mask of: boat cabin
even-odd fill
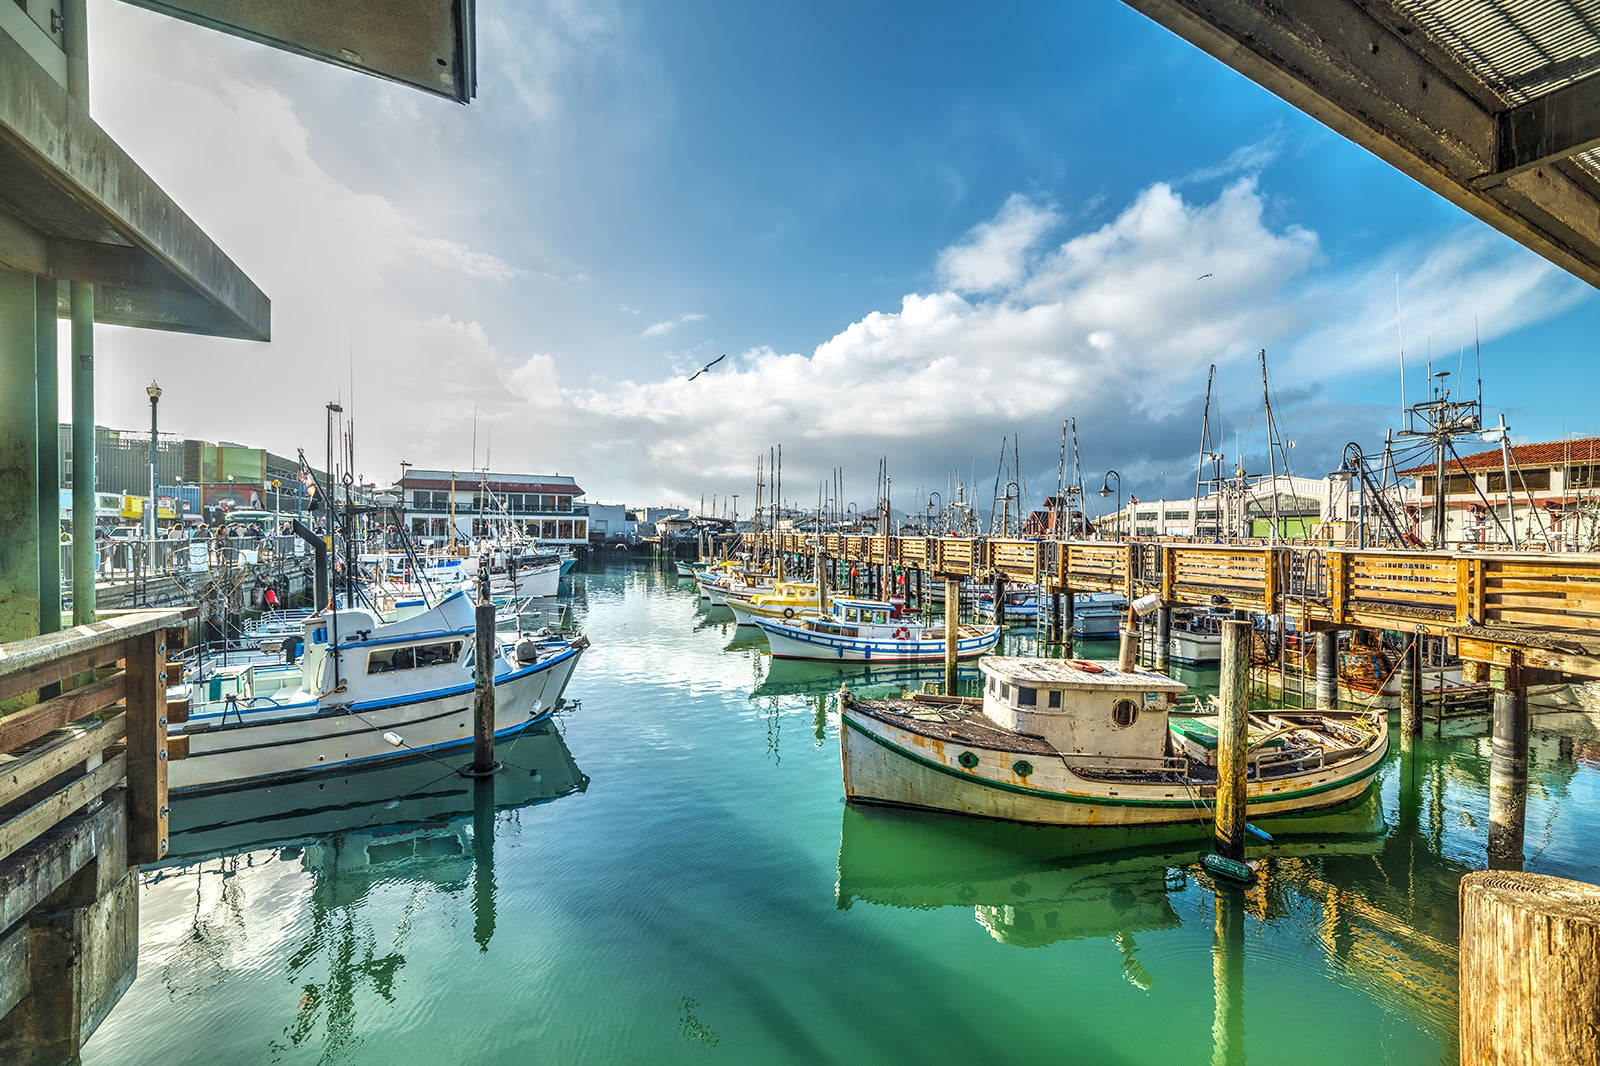
[[[990,656],[978,661],[984,677],[983,713],[1003,728],[1042,737],[1061,753],[1124,758],[1161,758],[1166,752],[1169,704],[1188,688],[1184,683],[1146,669],[1119,672],[1114,662]]]
[[[892,625],[904,616],[904,601],[879,601],[829,596],[830,613],[838,620],[851,624]]]

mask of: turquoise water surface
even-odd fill
[[[174,862],[143,874],[138,979],[83,1051],[84,1062],[692,1062],[1244,1062],[1454,1062],[1457,881],[1485,863],[1489,743],[1483,735],[1424,740],[1409,759],[1395,751],[1367,800],[1337,811],[1261,822],[1276,835],[1256,887],[1217,890],[1195,863],[1205,838],[1189,829],[1107,836],[843,805],[833,696],[841,684],[915,685],[940,673],[773,663],[760,636],[699,603],[690,582],[644,564],[571,575],[573,614],[593,641],[567,693],[578,705],[499,750],[508,768],[482,794],[437,761],[175,805]],[[1600,867],[1583,840],[1600,822],[1600,739],[1585,718],[1537,716],[1531,741],[1527,868],[1598,881]],[[1032,648],[1025,631],[1007,638],[1014,652]],[[1179,676],[1204,689],[1215,678],[1191,671]]]

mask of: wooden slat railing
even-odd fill
[[[68,817],[99,801],[108,790],[126,784],[129,862],[156,862],[167,853],[167,655],[183,646],[185,611],[133,611],[89,625],[0,646],[0,709],[0,743],[0,864]],[[93,679],[28,706],[19,705],[44,685],[69,685],[85,674]]]

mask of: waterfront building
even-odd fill
[[[589,506],[579,501],[584,491],[570,475],[496,472],[480,473],[412,468],[390,490],[400,499],[406,525],[413,536],[437,540],[450,538],[453,519],[457,539],[489,534],[493,524],[505,519],[529,537],[551,544],[584,545],[589,539]]]
[[[1227,540],[1271,537],[1274,511],[1278,521],[1277,540],[1345,540],[1361,509],[1347,479],[1336,477],[1311,478],[1280,475],[1276,479],[1265,478],[1242,487],[1230,485],[1197,498],[1144,500],[1132,495],[1123,510],[1094,518],[1094,527],[1101,535],[1160,539],[1197,538]]]
[[[1445,461],[1443,539],[1446,546],[1490,546],[1510,548],[1514,537],[1517,546],[1548,550],[1591,551],[1600,549],[1600,436],[1520,445],[1503,450],[1498,447]],[[1405,501],[1405,509],[1422,541],[1430,543],[1437,518],[1438,464],[1431,462],[1398,472],[1402,477],[1415,479]]]

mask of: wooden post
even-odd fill
[[[151,863],[168,857],[168,768],[166,691],[167,687],[166,632],[160,630],[131,639],[126,648],[126,745],[128,824],[128,859],[130,863]]]
[[[960,579],[945,577],[945,694],[954,696],[957,692],[957,675],[960,603]]]
[[[818,613],[825,616],[828,612],[828,565],[819,552],[815,569],[815,574],[818,592]]]
[[[1069,590],[1063,592],[1062,601],[1063,612],[1061,622],[1062,642],[1070,642],[1072,638],[1072,632],[1075,622],[1075,595],[1073,591]]]
[[[1520,870],[1522,866],[1526,807],[1528,737],[1529,723],[1525,687],[1522,681],[1520,665],[1513,661],[1510,665],[1492,668],[1493,700],[1493,732],[1490,774],[1488,860],[1490,868]]]
[[[1419,665],[1420,659],[1418,638],[1414,635],[1403,651],[1400,666],[1400,718],[1402,747],[1409,747],[1421,733],[1421,679]]]
[[[1164,673],[1168,671],[1170,663],[1171,608],[1164,604],[1157,609],[1155,636],[1155,644],[1153,660],[1155,670]]]
[[[1315,706],[1321,710],[1336,709],[1338,704],[1337,631],[1325,630],[1315,633],[1316,674]]]
[[[495,643],[495,609],[489,594],[487,572],[482,572],[479,581],[479,599],[475,611],[475,639],[474,737],[472,775],[485,777],[496,769],[494,756],[495,738],[495,705],[494,676],[497,657]]]
[[[1600,979],[1600,886],[1555,877],[1521,872],[1481,871],[1467,873],[1460,883],[1459,1047],[1462,1066],[1521,1063],[1600,1064]]]
[[[1241,862],[1244,857],[1246,810],[1246,781],[1248,770],[1248,718],[1250,706],[1250,623],[1243,621],[1225,621],[1222,635],[1220,685],[1220,719],[1218,723],[1218,779],[1215,798],[1215,853]]]
[[[1050,603],[1050,621],[1049,625],[1050,639],[1057,643],[1063,642],[1062,629],[1062,603],[1063,595],[1060,591],[1051,592]]]
[[[996,570],[993,581],[992,590],[994,609],[993,620],[996,625],[1004,626],[1006,583],[1005,574]]]

